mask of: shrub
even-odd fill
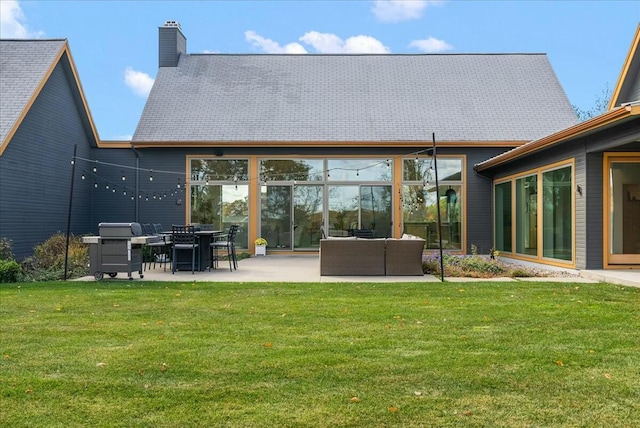
[[[444,254],[443,257],[445,276],[454,277],[488,278],[499,277],[523,277],[540,276],[535,272],[522,266],[512,266],[491,258],[477,255],[477,248],[472,244],[472,255],[468,256],[464,255],[458,255]],[[438,254],[434,253],[423,258],[423,269],[424,273],[440,276],[440,259]]]
[[[13,244],[11,240],[7,238],[0,238],[0,260],[15,260],[15,258],[12,252]]]
[[[66,235],[61,233],[57,233],[41,244],[36,246],[34,250],[34,256],[23,261],[24,280],[29,281],[40,281],[59,280],[64,278],[64,274],[66,247]],[[88,246],[82,242],[81,237],[70,236],[69,242],[67,278],[77,278],[88,274]]]
[[[0,259],[0,283],[8,283],[17,282],[20,276],[21,272],[21,265],[14,260],[4,260]]]

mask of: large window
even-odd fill
[[[537,169],[494,185],[494,242],[497,250],[539,260],[546,259],[556,260],[560,263],[574,261],[574,234],[573,165],[567,163]],[[511,196],[515,193],[515,199]]]
[[[249,193],[248,178],[248,161],[235,159],[231,160],[221,159],[191,159],[191,178],[190,223],[199,224],[211,224],[218,230],[228,230],[231,224],[240,224],[240,229],[236,237],[236,242],[239,247],[248,247],[248,197]]]
[[[542,211],[543,221],[543,257],[572,261],[572,229],[573,218],[572,211],[572,180],[571,167],[564,167],[542,173],[543,181],[543,207]]]
[[[516,180],[516,252],[520,254],[529,255],[537,255],[537,218],[538,214],[537,207],[537,195],[538,191],[537,184],[537,175],[521,178]]]
[[[494,196],[495,204],[494,216],[495,238],[495,249],[501,251],[508,252],[512,252],[512,183],[509,181],[495,186],[495,192]]]
[[[438,202],[435,184],[435,173],[432,158],[403,159],[403,184],[402,195],[403,217],[403,232],[422,237],[427,241],[426,248],[439,248],[440,240],[439,229],[442,233],[442,242],[443,248],[457,250],[461,250],[463,233],[462,228],[463,217],[462,168],[463,163],[461,158],[437,158],[439,189],[440,198]],[[438,205],[440,206],[441,222],[442,227],[438,229],[437,216]]]

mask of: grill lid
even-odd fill
[[[99,223],[99,233],[101,237],[111,237],[126,238],[134,236],[142,236],[142,229],[139,223],[134,222],[132,223]]]

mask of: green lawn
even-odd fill
[[[499,283],[279,284],[159,283],[134,281],[110,283],[78,282],[3,284],[0,288],[0,426],[192,427],[225,426],[250,427],[370,427],[477,426],[498,427],[600,426],[623,427],[640,426],[640,290],[605,284],[515,282]]]

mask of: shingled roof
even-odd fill
[[[65,44],[65,40],[0,40],[0,144],[4,145],[9,134],[31,100],[37,89]]]
[[[370,142],[424,141],[435,131],[438,140],[462,142],[530,141],[576,124],[577,118],[545,54],[437,54],[415,55],[271,55],[181,54],[177,67],[160,67],[153,87],[133,138],[133,143],[151,143],[254,142],[276,143],[285,141]]]
[[[62,57],[67,57],[63,65],[69,76],[69,80],[76,80],[75,94],[80,103],[84,103],[81,86],[74,72],[74,67],[68,53],[68,47],[66,39],[47,39],[29,40],[25,39],[15,40],[6,39],[0,41],[0,155],[4,149],[53,70]],[[83,118],[89,134],[94,142],[98,139],[89,111],[85,109]]]

